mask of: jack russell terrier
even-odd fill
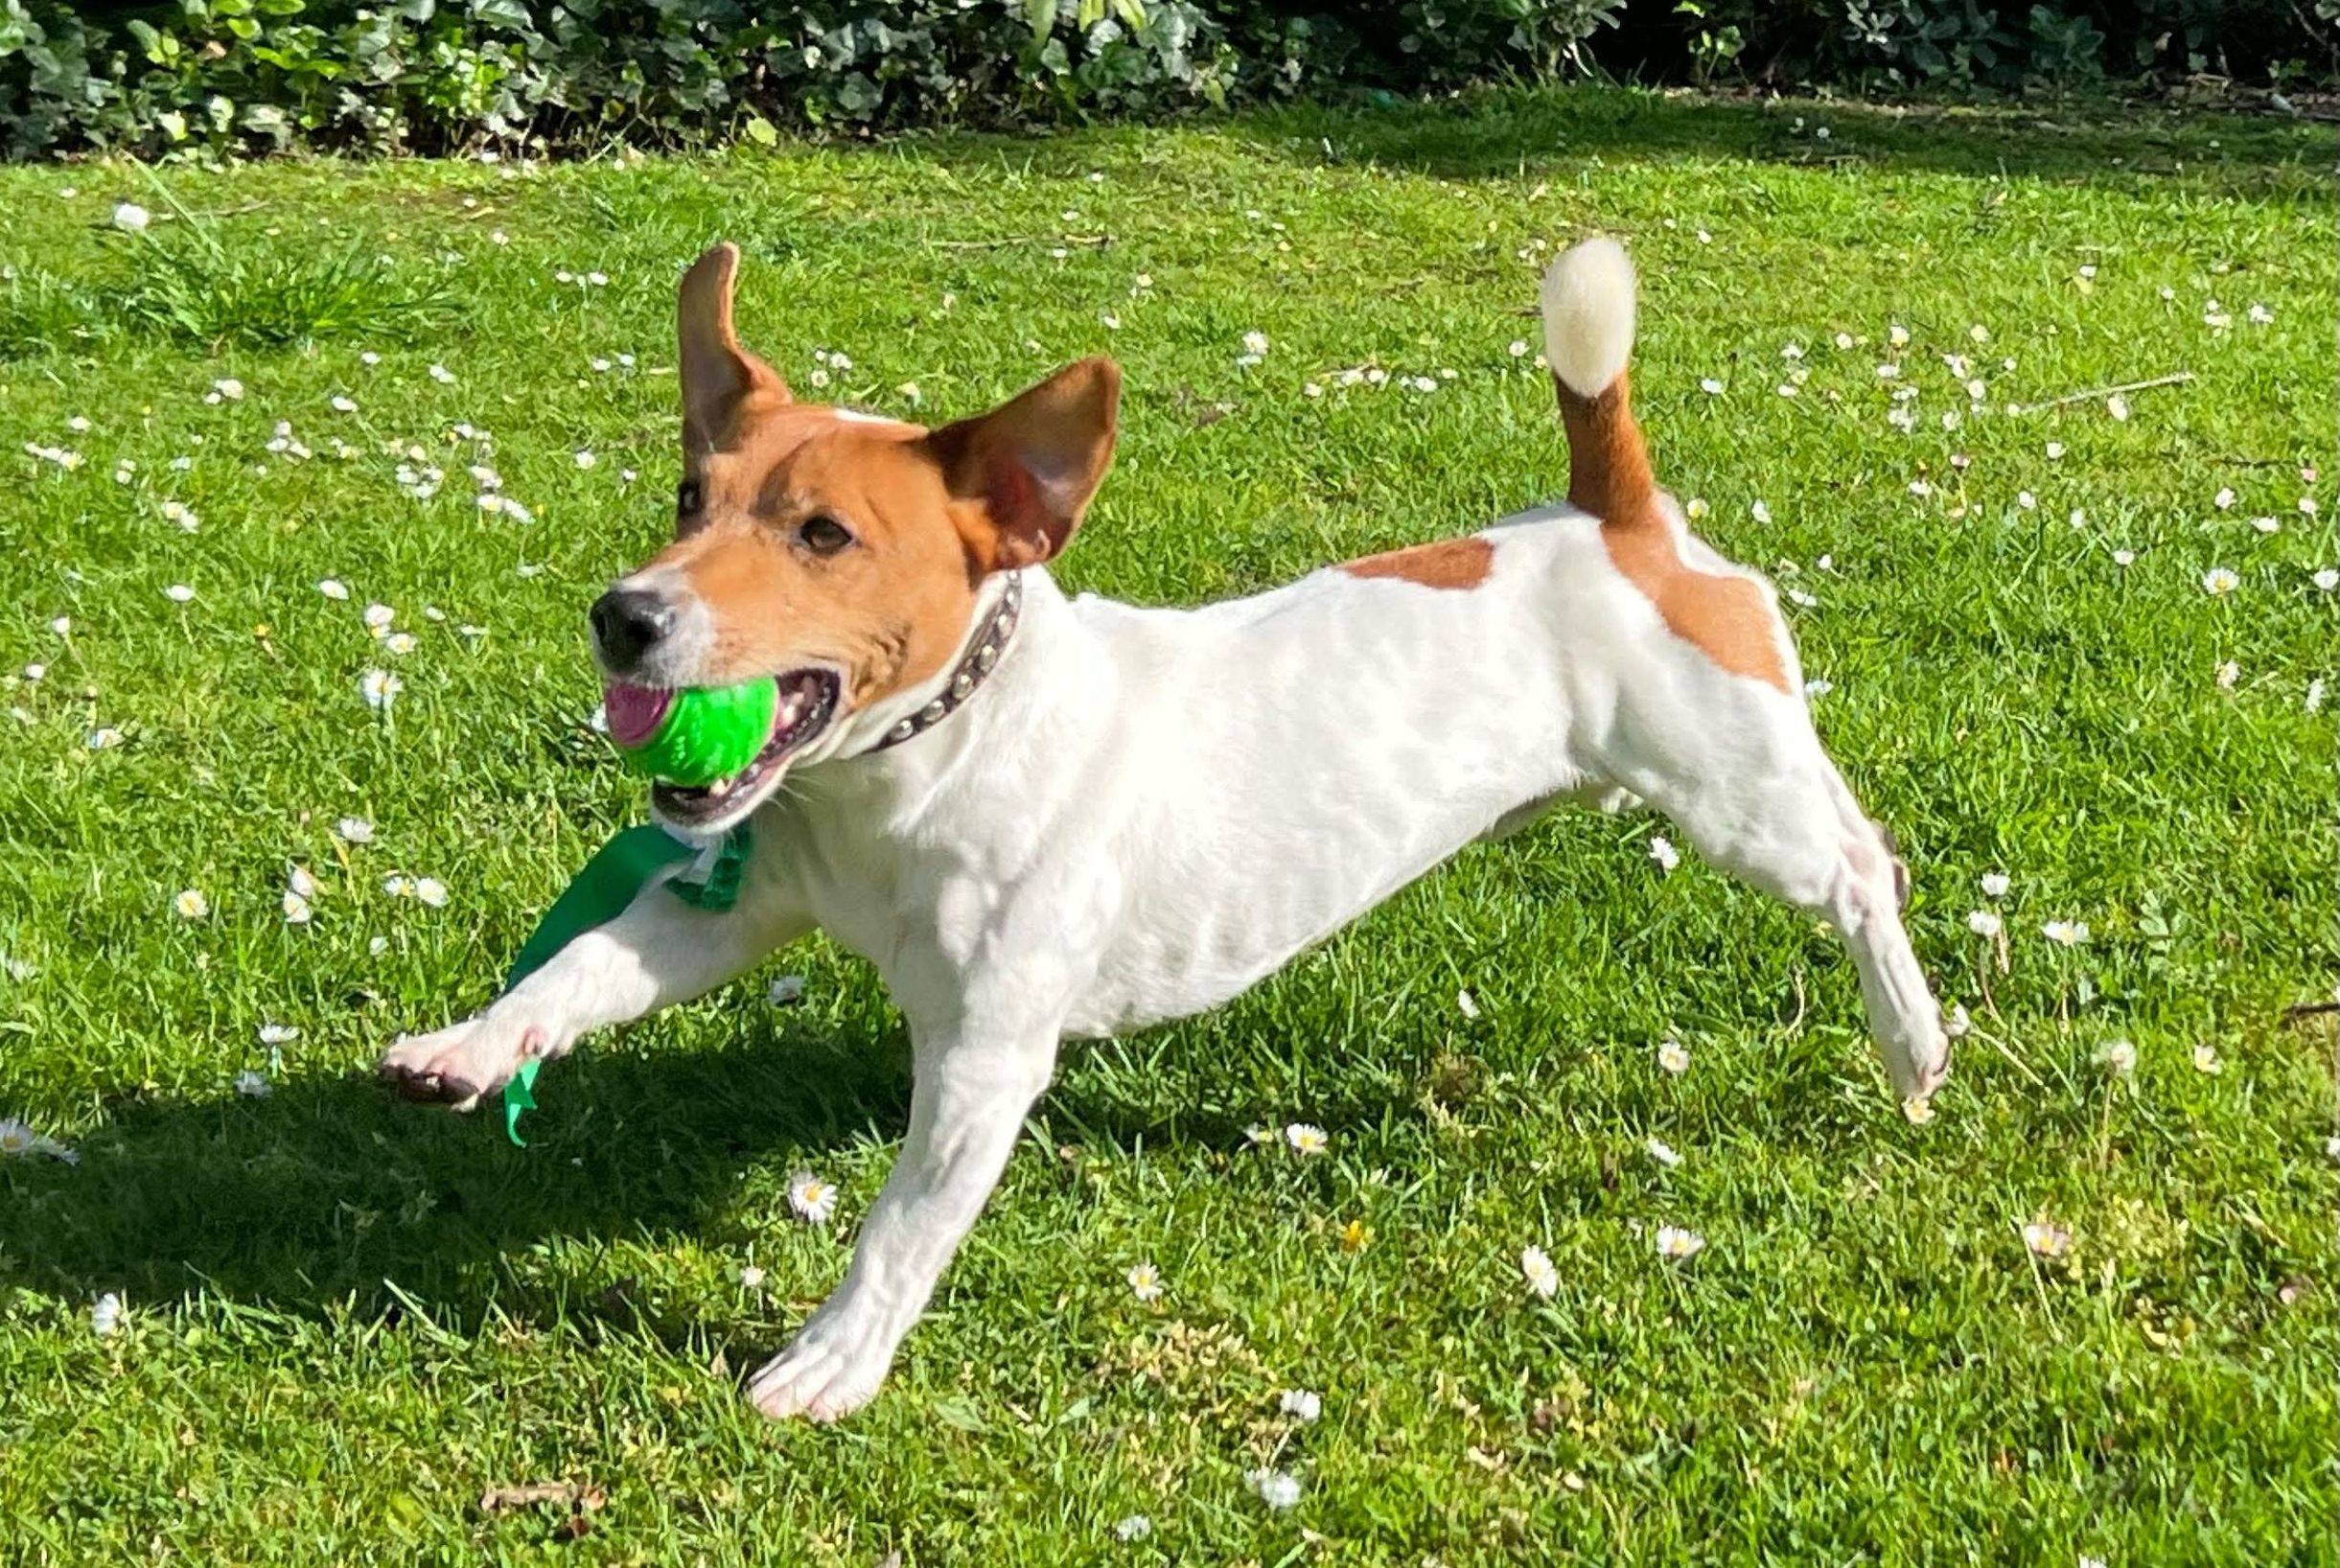
[[[1514,831],[1559,802],[1654,804],[1715,865],[1831,924],[1850,948],[1871,1030],[1898,1094],[1922,1099],[1945,1077],[1949,1038],[1900,919],[1907,872],[1822,749],[1807,713],[1796,656],[1768,583],[1693,539],[1674,499],[1657,489],[1627,395],[1636,281],[1621,247],[1595,238],[1560,256],[1542,281],[1543,334],[1569,450],[1568,501],[1510,517],[1478,533],[1333,565],[1262,595],[1183,611],[1064,596],[1045,567],[1070,542],[1114,451],[1120,371],[1102,357],[1077,361],[991,412],[936,429],[802,402],[733,333],[734,246],[710,249],[683,277],[678,297],[683,457],[675,541],[592,606],[595,652],[614,684],[675,688],[776,676],[781,695],[769,743],[741,772],[708,787],[653,786],[656,816],[689,836],[716,835],[754,816],[757,846],[735,906],[719,913],[647,890],[467,1022],[392,1045],[381,1071],[406,1093],[469,1108],[529,1058],[564,1055],[584,1034],[703,994],[817,928],[874,963],[908,1021],[915,1072],[908,1133],[841,1284],[746,1390],[767,1416],[830,1420],[868,1403],[999,1177],[1065,1038],[1115,1035],[1221,1004],[1473,842]]]

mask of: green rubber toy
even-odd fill
[[[611,681],[605,692],[605,712],[611,737],[628,765],[639,774],[688,787],[702,787],[733,775],[749,766],[770,739],[777,705],[776,681],[768,676],[727,686],[668,690]]]

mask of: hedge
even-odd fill
[[[0,150],[16,159],[81,150],[261,151],[295,145],[430,151],[497,143],[580,147],[610,139],[674,145],[802,127],[1028,123],[1356,89],[1411,95],[1490,79],[1540,79],[1591,69],[1654,81],[1757,80],[1867,89],[2004,90],[2218,71],[2274,83],[2331,77],[2340,0],[2085,0],[2004,12],[1969,0],[1402,0],[1374,7],[1276,0],[849,0],[764,6],[727,0],[180,0],[173,5],[87,6],[0,0]]]

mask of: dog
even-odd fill
[[[1871,1032],[1898,1094],[1921,1101],[1947,1073],[1949,1037],[1900,919],[1907,870],[1822,749],[1808,714],[1796,653],[1768,583],[1699,542],[1655,479],[1628,396],[1637,284],[1622,247],[1595,238],[1560,256],[1541,285],[1544,342],[1568,446],[1568,497],[1460,537],[1330,566],[1264,594],[1179,611],[1065,596],[1045,568],[1070,542],[1114,452],[1120,371],[1105,357],[1078,360],[988,413],[934,429],[794,399],[782,377],[740,346],[731,313],[738,250],[720,244],[691,265],[678,291],[683,455],[674,541],[592,605],[593,647],[612,687],[683,688],[774,675],[782,694],[769,743],[744,771],[702,789],[654,783],[654,814],[684,836],[714,836],[753,818],[756,843],[736,906],[719,913],[649,890],[465,1023],[393,1043],[381,1071],[408,1094],[469,1108],[529,1059],[561,1056],[584,1034],[708,992],[817,927],[873,963],[906,1018],[915,1063],[909,1130],[841,1284],[746,1390],[768,1417],[832,1420],[869,1402],[1000,1175],[1064,1039],[1116,1035],[1221,1004],[1476,840],[1509,834],[1558,803],[1652,804],[1724,870],[1830,923],[1850,949]]]

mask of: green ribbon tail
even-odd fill
[[[503,1090],[503,1102],[507,1138],[517,1147],[526,1148],[528,1142],[519,1133],[519,1120],[522,1112],[536,1108],[537,1103],[532,1093],[534,1083],[541,1070],[541,1058],[531,1057],[522,1062],[515,1075],[508,1080]]]

